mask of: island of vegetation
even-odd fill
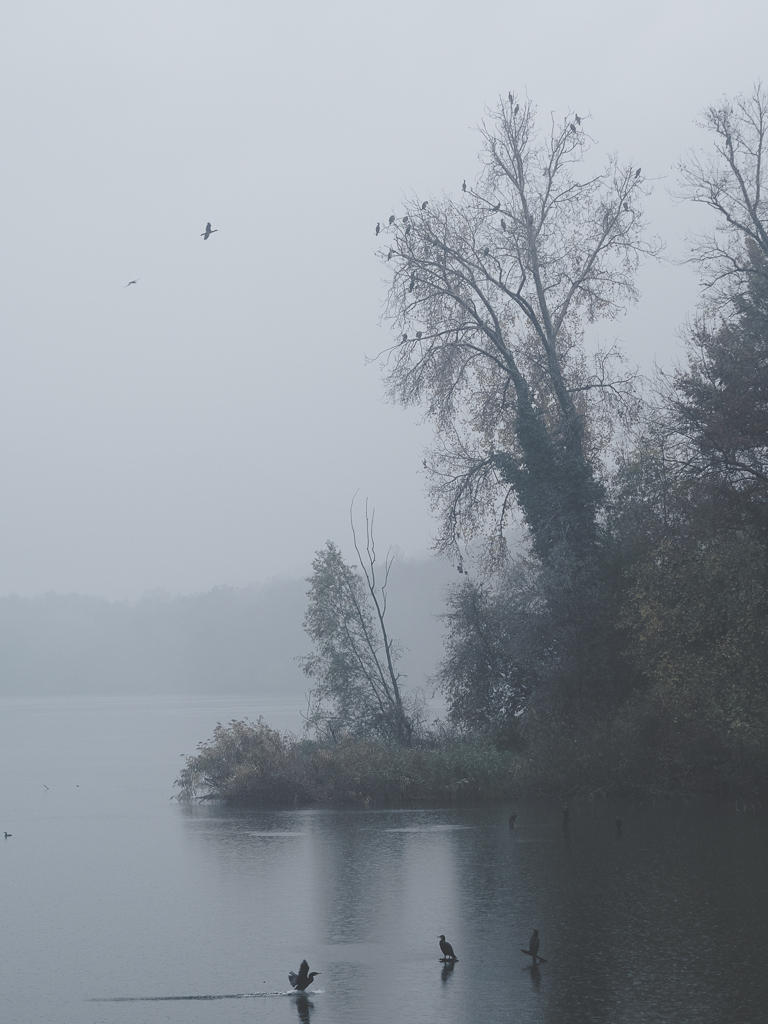
[[[601,173],[588,160],[588,119],[574,114],[540,131],[532,103],[510,93],[484,121],[480,174],[454,198],[411,198],[376,231],[390,281],[387,310],[396,339],[383,365],[389,397],[420,408],[434,425],[434,444],[423,460],[438,526],[436,549],[454,563],[460,578],[447,597],[445,654],[435,678],[447,701],[446,721],[429,724],[419,694],[407,689],[398,669],[398,646],[385,625],[390,556],[377,560],[373,518],[365,508],[365,540],[352,531],[357,562],[349,565],[330,541],[313,562],[305,627],[315,649],[302,666],[313,683],[304,738],[277,733],[262,721],[222,724],[180,773],[180,795],[266,803],[394,803],[494,799],[528,793],[760,793],[768,780],[768,214],[765,174],[768,96],[759,86],[750,95],[724,100],[704,111],[710,149],[681,160],[678,196],[710,211],[712,229],[691,241],[690,258],[700,269],[701,302],[684,331],[686,351],[678,367],[643,383],[616,348],[587,345],[593,323],[616,318],[636,296],[635,275],[641,259],[659,256],[661,245],[647,235],[641,206],[650,186],[640,169],[611,158]],[[508,539],[516,522],[525,538],[514,549]]]

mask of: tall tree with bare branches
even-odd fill
[[[750,282],[757,276],[765,277],[768,264],[768,197],[766,193],[766,160],[768,156],[768,92],[758,83],[749,95],[740,95],[733,99],[726,98],[706,109],[699,124],[708,132],[712,142],[710,150],[703,155],[693,150],[680,164],[680,197],[709,207],[717,216],[713,229],[692,238],[691,259],[698,264],[709,303],[716,308],[746,294]]]
[[[521,512],[538,555],[545,558],[558,544],[583,553],[594,543],[596,518],[604,496],[598,470],[616,410],[627,409],[634,401],[633,378],[615,348],[586,355],[584,327],[599,319],[614,319],[636,295],[635,274],[641,256],[657,252],[657,244],[645,241],[641,199],[646,190],[640,168],[621,165],[613,156],[601,172],[591,173],[585,160],[590,143],[582,118],[574,114],[539,131],[533,103],[511,94],[482,123],[481,171],[476,183],[456,197],[411,198],[383,230],[382,260],[391,273],[387,310],[399,338],[388,352],[385,374],[390,395],[401,404],[421,404],[436,426],[436,443],[427,461],[434,506],[440,517],[439,549],[456,557],[462,540],[485,537],[489,558],[504,554],[504,531],[515,506]]]
[[[397,668],[399,649],[386,624],[387,587],[394,556],[388,551],[382,564],[378,562],[372,517],[366,505],[365,542],[361,548],[350,509],[353,543],[360,567],[347,564],[337,546],[330,541],[314,558],[304,628],[314,644],[314,653],[300,659],[304,673],[316,682],[311,694],[308,725],[319,733],[335,737],[346,732],[375,736],[406,745],[410,744],[418,712],[418,703],[414,695],[403,693],[402,675]]]

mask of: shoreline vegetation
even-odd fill
[[[422,461],[437,529],[434,546],[459,574],[446,596],[444,655],[432,680],[447,700],[447,722],[427,727],[425,704],[399,667],[403,648],[389,628],[388,587],[394,556],[377,552],[373,511],[366,502],[363,529],[349,508],[355,565],[329,540],[313,561],[304,627],[314,649],[299,661],[311,685],[306,739],[282,736],[262,722],[222,725],[181,773],[180,792],[253,803],[397,803],[492,800],[528,795],[667,794],[758,795],[768,787],[768,187],[768,92],[758,84],[751,92],[706,108],[707,152],[687,154],[679,166],[679,197],[710,209],[712,229],[690,243],[690,260],[701,276],[700,304],[684,331],[682,362],[644,384],[616,346],[600,351],[587,347],[587,325],[614,320],[637,298],[635,275],[641,261],[661,253],[660,242],[646,237],[642,206],[651,186],[640,168],[609,157],[602,174],[583,174],[590,137],[574,112],[540,130],[532,101],[511,93],[486,114],[479,174],[455,196],[413,196],[377,225],[380,259],[390,279],[384,314],[394,328],[383,371],[387,394],[398,404],[423,410],[435,433]],[[522,535],[513,551],[512,528]]]
[[[189,757],[176,782],[179,801],[218,800],[234,805],[269,806],[415,806],[495,802],[532,796],[666,798],[681,796],[742,797],[756,798],[762,792],[766,764],[758,772],[755,756],[717,754],[709,741],[697,751],[680,745],[673,736],[657,737],[650,744],[632,722],[593,729],[591,737],[567,743],[553,736],[523,750],[501,750],[485,739],[436,730],[409,747],[375,738],[346,735],[334,740],[314,740],[273,729],[260,717],[256,722],[238,720],[216,725],[212,738],[199,744],[197,754]]]

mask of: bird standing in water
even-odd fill
[[[321,972],[314,972],[310,973],[307,961],[303,960],[299,969],[298,975],[293,972],[289,972],[289,981],[292,987],[297,990],[303,992],[311,984],[314,979]]]
[[[536,964],[538,952],[540,947],[540,941],[538,931],[535,928],[529,942],[529,949],[533,959],[533,964]]]
[[[446,941],[445,935],[439,935],[439,945],[446,961],[450,960],[454,961],[458,961],[458,958],[455,953],[451,944]]]

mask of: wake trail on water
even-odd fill
[[[243,999],[294,996],[304,996],[321,994],[324,990],[307,990],[303,992],[291,991],[227,994],[182,995],[174,996],[136,997],[110,997],[94,998],[87,1000],[94,1002],[123,1002],[146,1001],[207,1001],[233,999]]]

